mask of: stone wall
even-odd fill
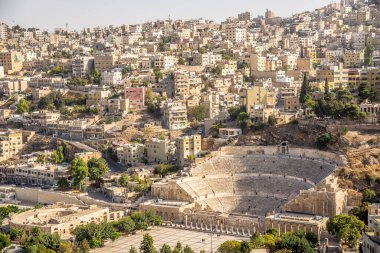
[[[279,153],[276,146],[226,146],[221,148],[220,153],[222,155],[241,155],[254,154],[271,155]],[[344,162],[343,161],[339,154],[312,149],[292,147],[290,145],[289,150],[289,155],[300,156],[311,158],[322,159],[327,160],[334,161],[340,165]]]
[[[345,209],[347,205],[347,191],[343,190],[338,187],[337,178],[331,176],[326,178],[325,182],[312,189],[308,190],[301,191],[299,195],[291,200],[282,207],[283,211],[290,212],[296,212],[317,215],[325,217],[333,217],[342,213]]]
[[[79,200],[76,196],[70,195],[65,193],[57,192],[44,191],[39,189],[29,188],[17,188],[19,187],[15,188],[16,195],[16,199],[18,200],[35,203],[50,204],[54,204],[58,202],[63,202],[67,204],[83,205],[83,202]]]

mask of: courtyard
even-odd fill
[[[224,242],[228,240],[236,240],[240,241],[247,238],[224,235],[220,235],[214,234],[212,237],[210,233],[207,233],[194,231],[163,227],[155,227],[148,231],[146,231],[133,235],[128,236],[124,236],[120,238],[113,243],[109,243],[104,247],[96,250],[96,252],[103,253],[126,253],[133,245],[138,251],[141,243],[144,233],[149,233],[153,238],[155,247],[158,251],[164,243],[168,244],[173,249],[179,240],[184,248],[188,244],[195,252],[199,252],[204,249],[207,252],[216,251],[219,246]]]

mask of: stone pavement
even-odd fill
[[[163,227],[156,227],[148,231],[141,232],[137,234],[128,236],[124,236],[120,238],[113,243],[109,243],[104,247],[96,250],[95,252],[102,253],[127,253],[132,245],[139,251],[140,243],[145,233],[149,233],[153,237],[155,246],[158,251],[164,243],[168,244],[169,246],[174,247],[179,240],[184,248],[187,244],[196,252],[200,252],[200,250],[204,250],[207,252],[211,252],[211,234],[202,232]],[[238,237],[225,235],[220,235],[214,234],[212,238],[212,244],[213,250],[215,253],[219,245],[228,240],[236,240],[240,241],[247,238]],[[204,242],[201,240],[204,239]]]

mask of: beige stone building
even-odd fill
[[[186,136],[180,137],[176,139],[176,145],[178,154],[179,164],[184,165],[189,156],[193,156],[195,158],[200,157],[202,144],[202,139],[200,135],[194,135],[190,136]]]
[[[56,234],[65,239],[73,237],[72,233],[77,226],[87,224],[92,222],[96,223],[116,221],[124,216],[124,212],[122,211],[111,212],[107,207],[99,207],[95,205],[87,206],[82,206],[70,205],[59,202],[53,205],[39,209],[34,209],[17,214],[11,215],[9,223],[11,228],[22,229],[27,230],[25,231],[30,232],[35,228],[39,228],[42,232],[50,234]]]
[[[4,68],[4,72],[9,74],[12,73],[21,71],[23,66],[23,58],[21,53],[19,52],[13,51],[11,52],[0,52],[0,66],[1,64]]]
[[[294,97],[284,97],[284,110],[288,112],[297,111],[300,109],[300,105],[299,98],[296,96],[292,96]]]
[[[3,161],[8,159],[17,154],[23,147],[23,135],[21,130],[4,130],[0,132],[0,161]]]
[[[68,166],[59,166],[51,164],[43,165],[36,164],[32,165],[23,164],[19,164],[14,166],[14,176],[13,181],[17,183],[21,183],[29,185],[44,185],[53,186],[57,184],[57,180],[61,177],[68,177]]]
[[[368,68],[361,71],[360,72],[360,83],[367,83],[370,88],[373,89],[380,91],[380,69],[378,68]]]
[[[152,138],[152,139],[146,141],[144,147],[145,145],[146,158],[148,162],[153,163],[164,163],[168,161],[170,157],[170,140],[166,139],[161,140],[156,138]]]
[[[0,80],[0,91],[9,96],[14,95],[12,94],[19,93],[25,91],[28,87],[27,82],[26,80],[18,79],[4,79]]]
[[[121,147],[117,149],[117,155],[118,159],[121,164],[130,165],[137,165],[143,163],[144,155],[144,145],[142,144],[134,143],[132,144],[126,144]]]
[[[255,109],[255,107],[259,106],[264,107],[273,107],[275,103],[275,98],[274,93],[270,91],[266,88],[257,86],[253,86],[255,87],[243,89],[240,93],[240,104],[246,106],[246,109],[248,114],[252,114]]]
[[[348,68],[353,67],[361,67],[364,63],[364,50],[360,50],[358,51],[345,51],[344,54],[343,59],[344,63],[344,67]]]
[[[321,186],[318,186],[309,190],[301,191],[299,195],[295,198],[291,200],[283,207],[283,211],[292,212],[299,212],[301,209],[303,213],[310,213],[321,216],[328,217],[333,217],[337,215],[342,213],[347,204],[347,191],[340,188],[339,189],[338,178],[332,176],[328,176],[321,184]]]
[[[124,115],[125,115],[128,113],[129,109],[129,100],[127,99],[117,98],[119,99],[108,99],[107,109],[109,114]]]
[[[117,60],[117,59],[116,55],[109,53],[111,54],[106,54],[96,55],[94,56],[94,60],[95,70],[103,71],[109,69],[111,69],[115,64]]]

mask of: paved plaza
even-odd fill
[[[112,244],[110,243],[104,247],[96,250],[96,252],[103,253],[127,253],[132,245],[138,250],[144,234],[148,233],[152,236],[154,240],[154,245],[158,251],[164,243],[168,244],[173,248],[179,240],[183,246],[188,245],[196,252],[203,250],[207,252],[211,252],[211,234],[202,232],[193,231],[162,227],[156,227],[151,230],[142,232],[134,235],[121,237]],[[212,237],[212,247],[214,252],[216,251],[220,244],[228,240],[236,240],[240,241],[247,238],[223,235],[218,235],[214,234]],[[204,242],[201,240],[204,239]]]

